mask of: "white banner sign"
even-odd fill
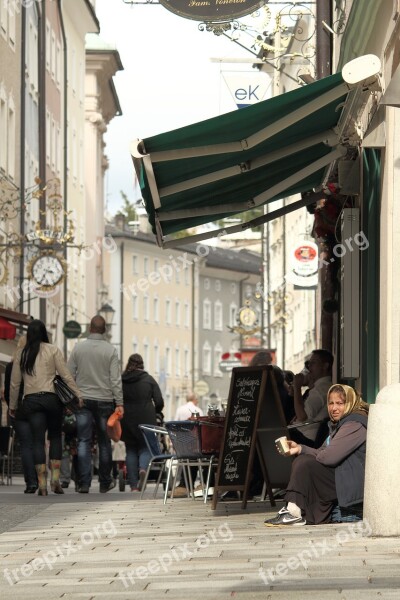
[[[259,102],[267,97],[267,93],[271,86],[271,80],[270,76],[263,72],[258,71],[256,72],[242,72],[226,72],[222,74],[225,82],[232,96],[234,101],[238,108],[243,108]]]

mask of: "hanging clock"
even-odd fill
[[[249,327],[253,326],[257,319],[257,315],[253,308],[246,306],[239,311],[239,317],[240,323],[244,325]]]
[[[28,266],[28,274],[30,279],[34,281],[37,286],[42,290],[48,290],[52,289],[60,283],[66,277],[66,263],[63,259],[52,253],[45,253],[31,260]]]

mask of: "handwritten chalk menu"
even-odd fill
[[[218,500],[218,491],[244,491],[243,502],[245,507],[247,495],[247,491],[251,475],[251,469],[254,457],[256,432],[260,408],[265,389],[267,377],[267,367],[237,367],[232,370],[231,382],[226,414],[224,436],[220,454],[216,482],[214,487],[213,508],[215,508]]]

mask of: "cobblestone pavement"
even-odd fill
[[[11,519],[6,531],[0,535],[0,599],[13,600],[81,599],[86,600],[114,599],[157,600],[161,598],[200,600],[252,599],[256,600],[325,599],[331,600],[400,599],[400,542],[398,538],[380,539],[371,537],[367,523],[332,525],[308,527],[266,528],[263,524],[266,515],[275,513],[268,503],[250,502],[244,512],[238,502],[219,503],[215,512],[199,500],[183,499],[169,500],[164,507],[161,497],[152,500],[150,491],[142,502],[133,493],[114,490],[105,495],[93,491],[83,497],[70,490],[62,497],[25,497],[21,483],[6,490],[0,488],[0,519]]]

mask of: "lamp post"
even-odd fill
[[[114,316],[115,310],[109,303],[105,302],[101,307],[98,312],[98,314],[104,318],[106,325],[106,335],[108,339],[111,339],[112,335],[111,334],[111,329],[112,323]]]

